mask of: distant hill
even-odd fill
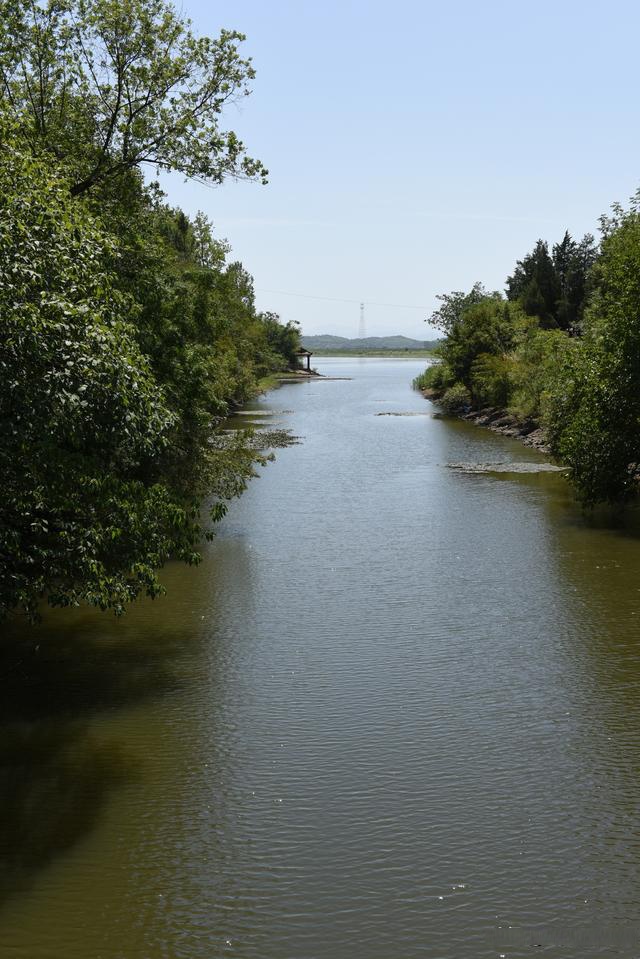
[[[401,335],[396,335],[384,337],[348,338],[325,334],[319,335],[302,335],[301,340],[302,347],[313,352],[340,351],[399,350],[418,350],[433,349],[439,341],[433,340],[424,341],[412,339]]]

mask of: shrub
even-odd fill
[[[572,346],[572,340],[564,333],[558,330],[543,330],[534,325],[527,330],[513,357],[510,374],[511,384],[510,411],[519,417],[546,421],[551,392],[555,389],[563,359]]]
[[[447,389],[440,401],[440,403],[445,412],[453,414],[458,414],[470,408],[471,404],[471,395],[469,390],[461,383],[456,383]]]
[[[511,389],[511,382],[510,377],[512,362],[509,356],[482,354],[474,361],[471,370],[472,393],[475,406],[491,406],[506,407],[509,401]]]
[[[413,384],[414,388],[424,390],[429,389],[439,393],[454,385],[455,379],[449,367],[446,363],[440,361],[428,367],[424,372],[414,379]]]

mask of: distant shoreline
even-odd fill
[[[420,350],[419,349],[373,349],[369,350],[347,349],[340,350],[320,349],[313,350],[312,357],[370,357],[407,358],[427,358],[433,355],[433,350],[426,349]]]

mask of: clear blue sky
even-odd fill
[[[640,27],[640,6],[630,2],[548,2],[394,2],[275,0],[183,0],[181,8],[201,34],[216,34],[222,26],[246,32],[245,54],[252,56],[257,72],[252,95],[227,114],[226,122],[270,169],[270,185],[230,183],[212,190],[174,177],[162,179],[171,201],[192,212],[202,208],[255,279],[258,306],[300,322],[304,332],[357,336],[360,300],[365,300],[368,335],[399,333],[423,339],[432,333],[423,320],[436,307],[436,294],[469,287],[480,278],[488,288],[502,289],[507,275],[540,236],[555,243],[567,228],[577,237],[597,230],[597,219],[616,200],[625,201],[640,186],[640,81],[637,46]],[[348,303],[293,297],[279,291],[355,301]],[[415,305],[416,311],[373,304]]]

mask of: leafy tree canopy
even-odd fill
[[[461,321],[465,311],[488,298],[501,299],[500,293],[496,292],[489,294],[480,282],[476,282],[468,293],[457,291],[436,296],[442,305],[430,316],[428,322],[438,329],[448,335]]]
[[[196,37],[189,22],[166,0],[14,0],[0,0],[0,99],[19,121],[34,150],[44,150],[69,163],[74,172],[70,191],[77,196],[144,164],[183,173],[187,177],[209,183],[219,183],[227,176],[266,180],[267,172],[260,161],[250,158],[235,133],[220,128],[220,118],[226,106],[246,96],[255,73],[250,60],[240,56],[239,45],[246,38],[238,32],[223,30],[217,38]]]
[[[543,328],[552,329],[557,327],[574,333],[578,332],[583,316],[587,294],[588,277],[596,258],[596,249],[593,236],[588,234],[577,244],[567,231],[560,243],[554,245],[550,255],[548,244],[542,240],[538,240],[533,251],[517,263],[513,274],[508,277],[506,284],[508,298],[513,301],[518,300],[527,315],[538,317]]]
[[[585,318],[585,337],[569,354],[555,383],[551,429],[554,451],[569,464],[581,498],[589,505],[602,501],[621,502],[637,493],[637,475],[640,464],[640,196],[636,196],[627,210],[616,204],[612,216],[602,218],[603,237],[600,256],[593,272],[593,294]]]
[[[153,567],[161,565],[171,550],[190,550],[192,517],[152,481],[151,464],[165,447],[174,419],[137,345],[134,332],[135,304],[117,289],[111,265],[116,250],[91,217],[69,197],[68,184],[52,174],[45,163],[21,151],[4,122],[0,155],[0,430],[0,471],[3,477],[3,497],[0,506],[0,613],[17,605],[32,613],[40,595],[48,594],[52,603],[65,605],[83,598],[100,605],[119,607],[141,589],[157,590]]]
[[[475,360],[482,355],[502,355],[510,350],[514,341],[513,309],[509,303],[493,297],[484,298],[474,305],[467,308],[453,327],[444,343],[440,348],[440,352],[454,377],[468,387],[472,385],[472,371]]]
[[[91,104],[99,115],[100,98],[83,102],[71,80],[58,106],[65,119],[50,116],[47,95],[41,93],[46,115],[43,129],[29,99],[34,93],[27,61],[6,84],[0,107],[0,468],[4,493],[0,508],[0,618],[16,608],[35,618],[42,599],[53,605],[90,604],[119,611],[140,593],[160,593],[158,571],[170,557],[196,563],[198,543],[224,513],[228,499],[241,493],[262,457],[242,433],[229,440],[217,427],[232,407],[255,394],[260,378],[286,366],[298,342],[298,328],[255,310],[252,278],[240,263],[228,261],[229,245],[214,237],[211,223],[202,212],[192,219],[167,205],[155,186],[145,186],[137,166],[118,165],[117,135],[96,166],[99,123],[92,126]],[[34,22],[46,14],[72,31],[70,6],[26,8]],[[89,168],[97,172],[90,189],[73,189]],[[51,58],[54,92],[67,76]],[[85,117],[90,136],[81,137],[76,122]]]

